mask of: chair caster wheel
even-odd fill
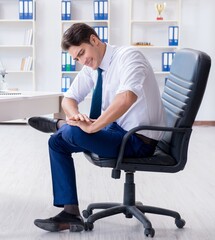
[[[144,232],[144,233],[146,237],[151,236],[153,239],[155,232],[156,231],[152,228],[146,228]]]
[[[124,217],[128,218],[132,218],[133,216],[133,215],[129,213],[124,215],[126,216]]]
[[[184,221],[186,220],[180,219],[175,219],[175,223],[178,228],[183,228],[186,222]]]
[[[92,216],[92,209],[91,211],[85,210],[83,210],[82,213],[83,217],[87,219],[91,214]]]
[[[94,227],[94,224],[90,222],[86,222],[85,225],[85,231],[89,231],[87,230],[92,231]]]
[[[85,221],[84,226],[84,230],[87,231],[88,231],[87,221],[86,223]]]

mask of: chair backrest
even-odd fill
[[[167,121],[168,127],[191,128],[193,124],[202,100],[206,86],[211,64],[211,59],[206,53],[199,51],[191,49],[181,49],[176,53],[171,67],[169,76],[167,77],[162,98],[165,108],[167,117]],[[180,134],[167,132],[159,143],[159,147],[166,152],[170,152],[177,162],[180,155],[180,148],[178,148],[178,144],[181,144],[182,139],[180,138]],[[187,145],[188,148],[188,142]]]

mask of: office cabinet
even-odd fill
[[[61,19],[61,27],[62,35],[72,24],[82,22],[87,24],[94,28],[98,34],[102,41],[111,43],[110,34],[110,0],[95,1],[93,0],[76,0],[68,1],[62,0]],[[79,63],[75,62],[71,58],[68,53],[62,51],[62,57],[61,64],[60,69],[61,67],[61,89],[63,92],[67,90],[70,84],[76,75],[81,69],[83,67]],[[103,4],[102,6],[102,10],[106,15],[105,17],[99,16],[96,14],[102,11],[101,10],[99,4]],[[68,17],[62,15],[67,13],[65,13],[65,8],[68,8],[67,11]],[[65,7],[63,4],[69,3],[70,4]]]
[[[35,1],[33,0],[31,3],[31,15],[21,19],[20,10],[20,0],[0,0],[0,66],[0,70],[5,69],[7,73],[5,77],[9,89],[28,90],[35,90],[35,24]]]
[[[139,49],[145,55],[152,65],[155,74],[159,84],[163,85],[165,77],[168,74],[169,68],[174,57],[174,53],[180,46],[180,32],[181,0],[166,0],[164,4],[164,2],[159,2],[155,0],[130,0],[129,32],[129,41],[131,45]],[[166,6],[160,16],[164,19],[159,18],[156,8],[157,4],[163,4]],[[173,43],[171,39],[173,36],[173,30],[175,31],[174,36],[177,41]],[[166,60],[169,67],[165,68]]]

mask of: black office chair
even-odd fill
[[[83,212],[83,216],[87,218],[86,225],[86,230],[92,230],[94,226],[94,222],[99,219],[124,212],[126,218],[131,218],[134,216],[142,223],[145,229],[144,235],[153,237],[155,233],[151,223],[144,213],[150,213],[170,216],[175,218],[175,223],[178,228],[183,228],[185,221],[181,218],[180,214],[174,211],[149,206],[145,206],[140,202],[135,202],[135,195],[134,172],[139,171],[161,172],[174,173],[184,169],[187,159],[187,154],[188,146],[193,124],[204,94],[211,64],[211,58],[206,54],[197,50],[187,49],[180,49],[175,56],[171,68],[170,73],[167,77],[162,98],[165,108],[167,117],[168,127],[148,126],[139,126],[129,131],[124,137],[121,146],[119,154],[117,159],[112,159],[100,158],[96,155],[92,153],[84,153],[89,161],[97,166],[112,168],[112,178],[119,179],[121,170],[125,171],[125,178],[123,203],[92,203]],[[140,130],[165,131],[164,137],[159,143],[153,156],[146,158],[124,158],[123,155],[126,142],[131,135]],[[93,209],[105,209],[93,214]]]

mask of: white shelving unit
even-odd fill
[[[130,12],[129,41],[131,45],[140,49],[150,62],[151,63],[159,85],[162,90],[164,82],[165,76],[169,73],[162,71],[162,52],[173,52],[177,51],[180,47],[180,27],[181,5],[181,0],[165,0],[164,2],[166,3],[165,10],[162,12],[163,20],[157,20],[157,14],[155,6],[158,2],[157,0],[130,0]],[[168,37],[168,32],[169,26],[179,26],[179,33],[178,46],[169,46]]]
[[[110,34],[110,1],[112,0],[108,0],[108,20],[94,20],[94,1],[92,0],[72,0],[71,3],[71,20],[61,20],[61,28],[62,34],[73,24],[82,22],[87,24],[93,27],[103,26],[107,26],[108,28],[108,43],[112,42],[111,41]],[[61,71],[61,74],[60,78],[61,80],[63,76],[68,76],[74,79],[74,78],[81,69],[83,67],[78,63],[76,63],[76,67],[75,71]],[[62,67],[61,65],[60,68]]]
[[[5,78],[7,82],[9,89],[28,90],[30,91],[35,90],[35,38],[34,40],[35,32],[35,20],[27,19],[19,20],[19,0],[0,0],[0,60],[6,70],[7,74]],[[32,57],[32,67],[25,70],[21,67],[22,59],[28,57]],[[33,15],[35,16],[34,12],[35,4],[35,0],[33,2]],[[27,35],[27,31],[32,31],[32,34]],[[30,41],[28,41],[30,35],[32,36]]]

